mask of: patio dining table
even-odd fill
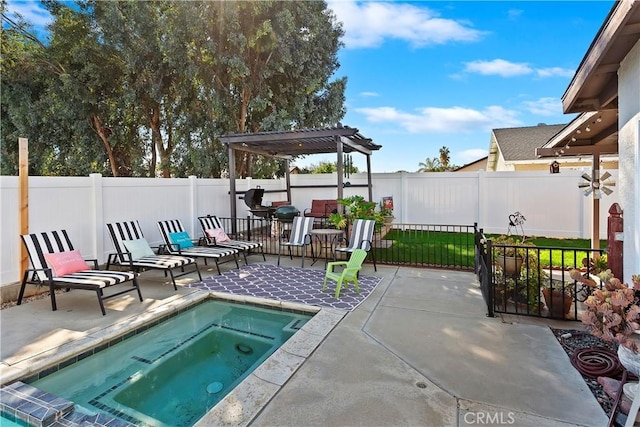
[[[312,229],[310,232],[311,235],[316,237],[316,238],[320,243],[320,251],[318,254],[318,258],[324,249],[325,255],[325,268],[327,264],[329,257],[330,252],[333,258],[334,251],[334,247],[338,237],[343,235],[343,231],[338,229],[323,228],[319,229]],[[315,258],[312,265],[318,260]]]

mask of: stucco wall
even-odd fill
[[[623,210],[624,224],[624,281],[630,281],[631,274],[640,274],[640,40],[635,45],[622,62],[618,73],[619,117],[619,144],[620,202]]]

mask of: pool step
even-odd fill
[[[282,329],[285,333],[286,332],[294,333],[301,329],[308,320],[309,319],[294,319]]]

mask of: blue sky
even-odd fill
[[[532,126],[542,122],[548,124],[567,123],[575,116],[562,114],[561,98],[578,66],[612,6],[614,1],[504,1],[366,2],[330,1],[329,5],[344,24],[346,45],[339,54],[341,66],[338,75],[347,75],[347,114],[342,123],[360,129],[361,133],[384,147],[371,157],[373,172],[416,171],[427,157],[437,157],[441,146],[449,146],[452,164],[463,165],[487,155],[491,128]],[[354,164],[362,170],[367,170],[364,155],[353,155]],[[318,162],[317,155],[298,163]]]
[[[362,134],[383,147],[371,156],[372,172],[416,171],[426,158],[438,157],[441,146],[449,147],[452,164],[463,165],[487,155],[491,129],[549,124],[567,123],[575,116],[562,114],[561,98],[579,64],[612,6],[614,1],[450,1],[386,2],[339,0],[327,2],[345,29],[344,46],[339,53],[340,68],[336,75],[348,77],[346,96],[347,114],[341,123],[359,129]],[[10,1],[10,9],[19,10],[27,20],[37,26],[46,24],[48,18],[35,1]],[[294,163],[300,166],[335,160],[335,155],[307,157]],[[353,162],[362,171],[366,171],[366,157],[354,153]]]

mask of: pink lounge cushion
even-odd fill
[[[62,276],[86,270],[90,270],[91,268],[82,257],[78,250],[74,250],[70,251],[53,253],[45,253],[44,256],[47,263],[53,270],[53,276],[56,277]]]
[[[220,243],[227,242],[231,240],[222,228],[218,228],[214,229],[207,229],[206,231],[207,237],[215,239],[215,243]]]

